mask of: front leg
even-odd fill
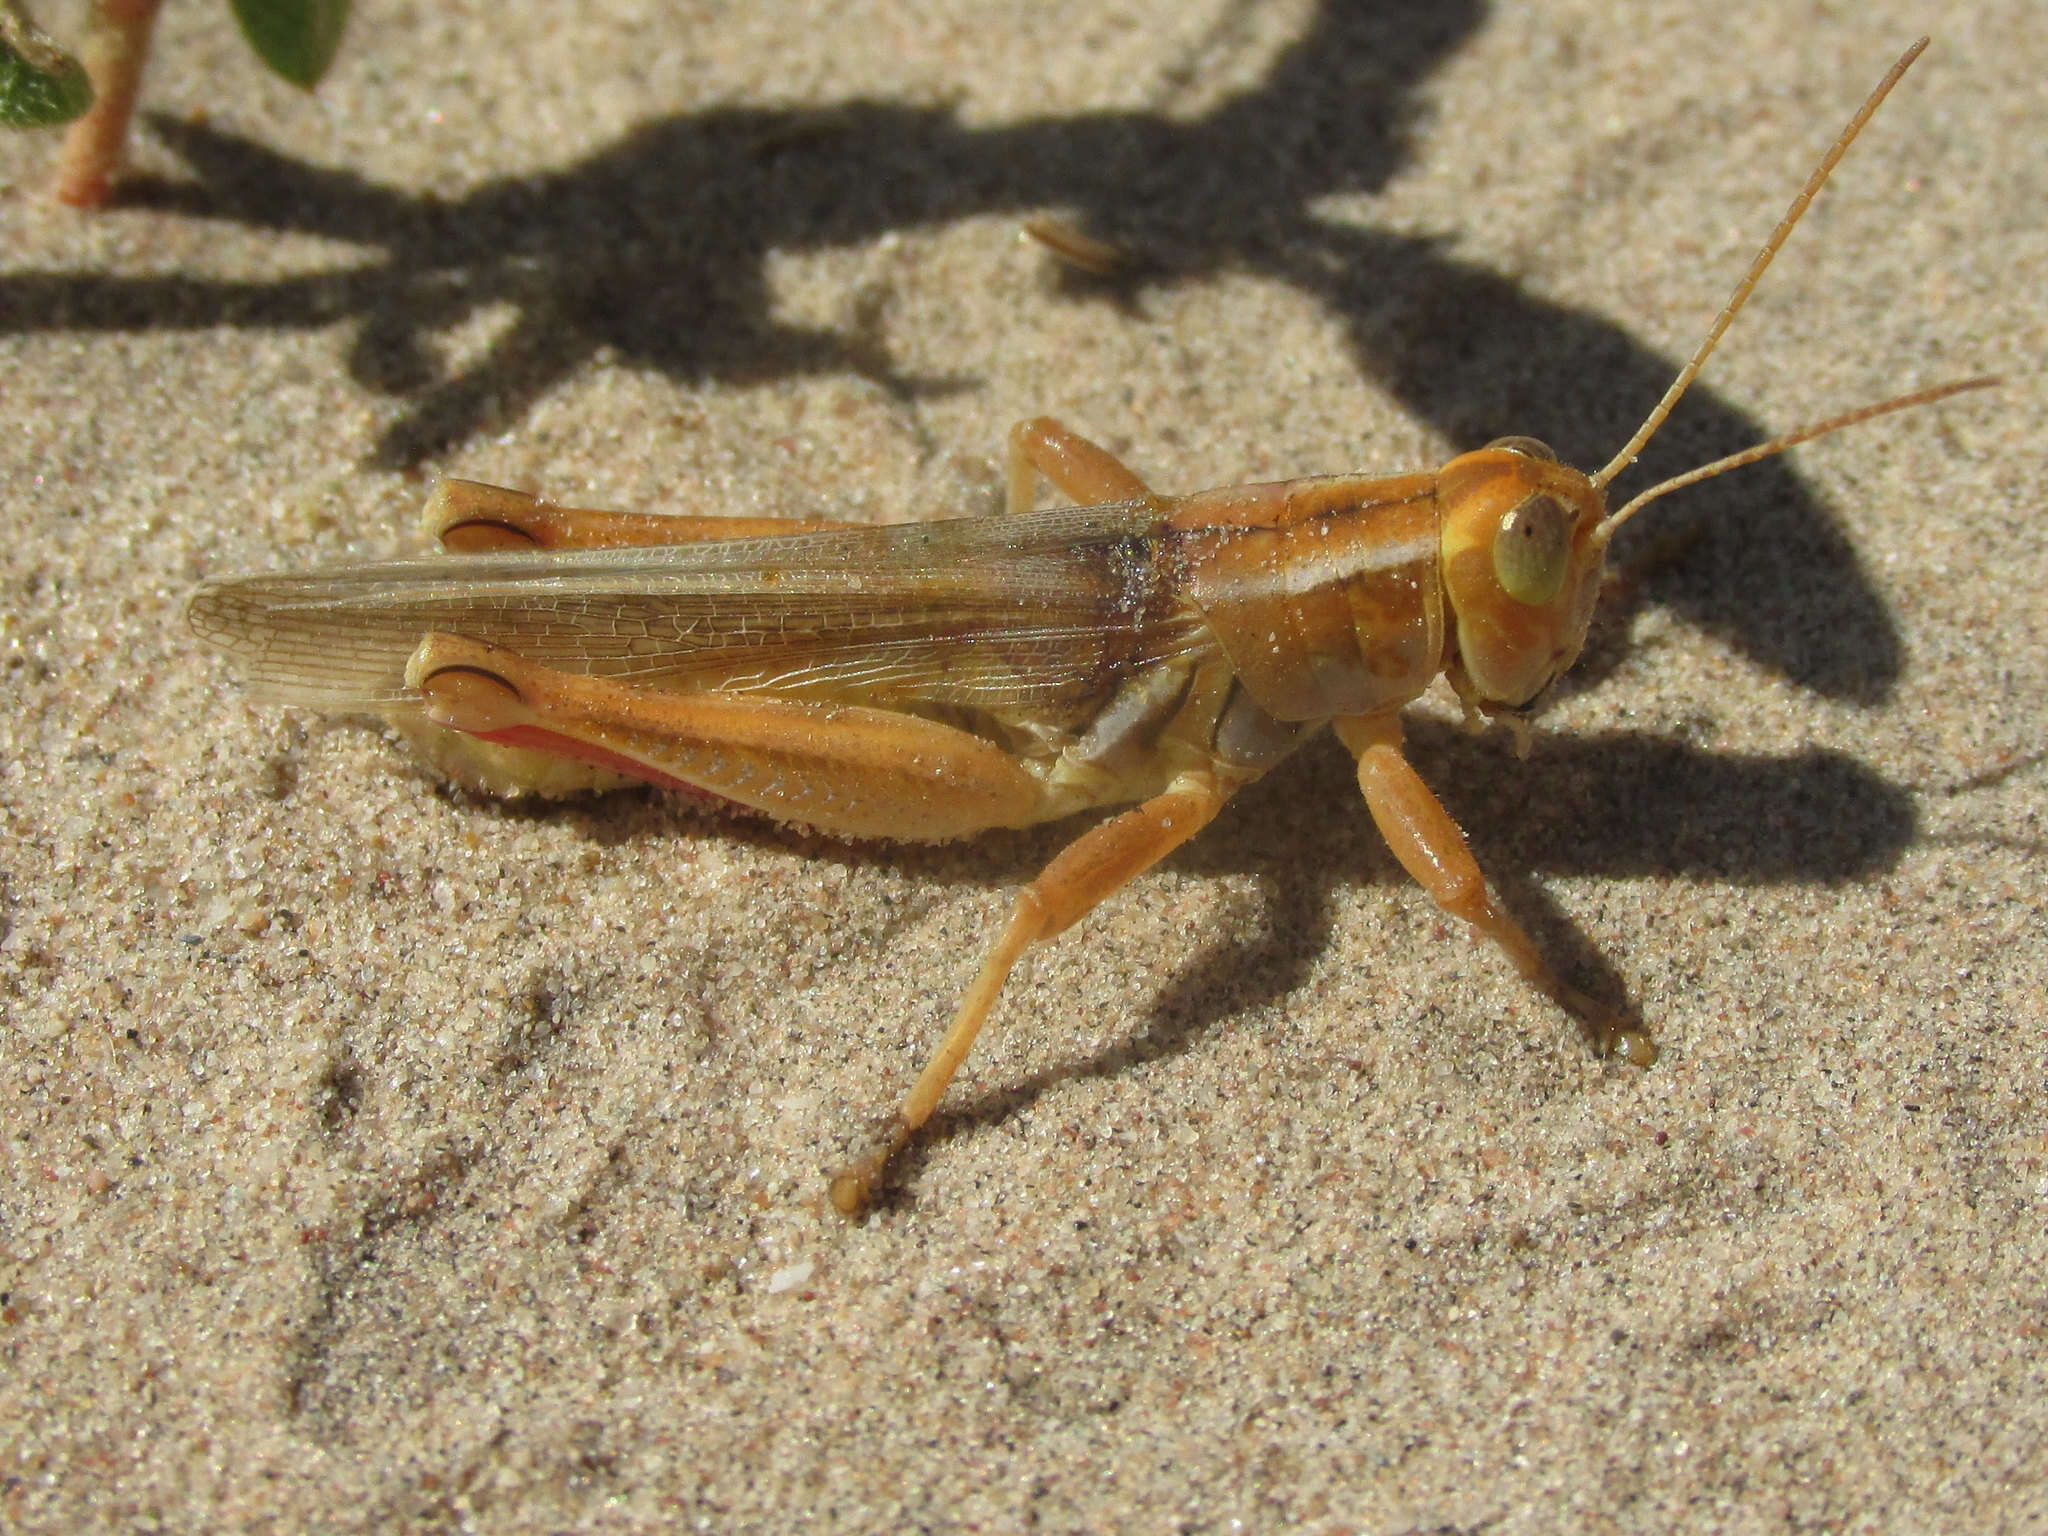
[[[1334,731],[1357,758],[1359,783],[1373,819],[1401,865],[1428,891],[1441,908],[1489,938],[1507,954],[1524,978],[1583,1023],[1601,1055],[1619,1051],[1639,1067],[1653,1063],[1657,1049],[1642,1028],[1562,980],[1521,926],[1493,900],[1461,829],[1403,755],[1399,718],[1388,714],[1333,721]]]

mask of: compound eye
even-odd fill
[[[1572,518],[1563,505],[1552,497],[1538,492],[1527,497],[1503,517],[1493,543],[1493,562],[1497,580],[1509,596],[1522,603],[1535,606],[1550,604],[1561,591],[1569,571]]]
[[[1493,440],[1484,446],[1489,449],[1503,449],[1546,462],[1558,462],[1557,454],[1548,445],[1537,439],[1526,436],[1508,436]]]

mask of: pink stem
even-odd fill
[[[94,0],[89,30],[81,54],[95,93],[94,106],[67,130],[60,157],[55,194],[62,202],[79,207],[101,206],[107,199],[115,173],[120,167],[147,60],[152,30],[162,0]]]

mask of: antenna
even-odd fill
[[[1859,407],[1801,428],[1658,483],[1634,497],[1618,511],[1603,519],[1593,531],[1593,536],[1604,545],[1620,525],[1647,504],[1671,492],[1780,453],[1792,447],[1852,425],[1970,391],[1995,387],[2003,381],[1998,377],[1988,375],[1926,387],[1898,397]]]
[[[1603,488],[1636,458],[1690,386],[1782,246],[1849,147],[1909,67],[1930,43],[1924,36],[1907,49],[1870,94],[1808,178],[1734,290],[1694,354],[1632,437],[1600,471],[1590,477],[1594,487]],[[1867,417],[1854,413],[1831,424],[1751,452],[1760,458],[1811,436]],[[1714,474],[1754,460],[1739,455],[1707,468]],[[1922,402],[1920,397],[1910,396],[1882,407],[1868,409],[1869,415]],[[1612,516],[1602,526],[1609,531],[1621,518]],[[1965,387],[1981,387],[1986,381],[1973,381]],[[1676,482],[1669,482],[1658,491],[1676,488]],[[1706,472],[1695,472],[1691,479],[1706,478]]]

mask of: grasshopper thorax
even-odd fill
[[[1446,674],[1468,705],[1485,711],[1524,709],[1575,661],[1582,648],[1600,588],[1606,541],[1599,531],[1605,514],[1605,494],[1584,474],[1558,462],[1549,448],[1532,438],[1505,438],[1451,460],[1438,475],[1442,582],[1452,621]]]

